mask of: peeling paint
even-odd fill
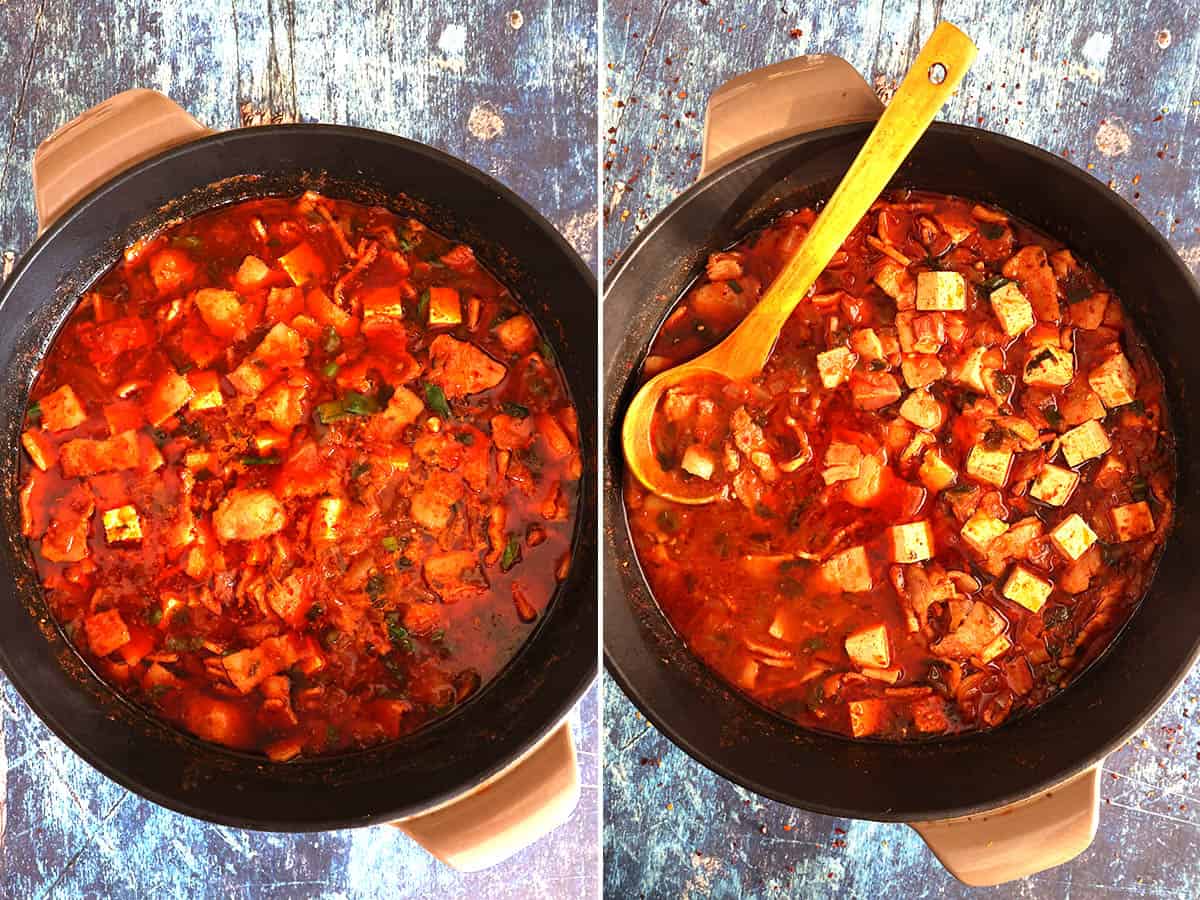
[[[505,130],[505,124],[498,109],[490,103],[482,102],[473,106],[468,117],[467,126],[471,134],[480,140],[489,141],[503,135]]]
[[[1108,157],[1115,157],[1124,155],[1130,152],[1132,144],[1131,138],[1119,119],[1111,119],[1101,123],[1095,134],[1094,143],[1097,149],[1104,155]]]

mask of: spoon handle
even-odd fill
[[[936,27],[847,172],[800,247],[738,329],[775,337],[801,300],[882,191],[963,78],[978,50],[968,36],[946,21]],[[737,367],[760,372],[773,348],[774,339],[761,348],[761,359],[742,356]]]

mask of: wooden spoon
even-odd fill
[[[966,73],[978,50],[966,35],[950,23],[941,22],[933,32],[847,172],[799,248],[744,320],[721,342],[699,356],[655,376],[641,388],[626,411],[621,431],[626,461],[635,477],[650,491],[675,502],[697,505],[709,503],[722,495],[705,481],[693,486],[663,470],[652,445],[651,421],[666,389],[701,375],[715,375],[731,380],[750,380],[761,372],[785,323],[812,285],[888,183]]]

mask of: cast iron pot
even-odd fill
[[[0,665],[38,716],[81,757],[118,783],[168,808],[226,825],[271,830],[301,831],[358,826],[409,817],[460,796],[508,767],[556,728],[596,675],[597,609],[595,514],[595,449],[596,373],[595,280],[578,256],[545,220],[517,196],[476,169],[431,148],[383,133],[345,127],[299,125],[245,129],[202,137],[160,153],[110,178],[56,219],[30,248],[0,293],[0,419],[0,475],[7,500],[0,507]],[[251,197],[296,194],[310,188],[358,202],[379,203],[419,217],[432,228],[466,243],[535,316],[562,364],[581,422],[583,469],[573,566],[535,632],[503,672],[463,707],[410,737],[360,753],[281,765],[198,741],[146,714],[114,693],[80,661],[48,616],[20,525],[17,497],[19,438],[27,397],[44,352],[86,285],[108,268],[129,241],[171,220]],[[91,160],[93,152],[129,153],[108,125],[112,114],[130,119],[122,127],[140,128],[170,101],[150,91],[131,92],[87,114],[96,130],[79,160]],[[93,176],[60,172],[71,154],[60,145],[38,188],[39,209],[45,215],[63,192]],[[51,140],[76,137],[82,118]],[[180,111],[172,103],[164,115],[179,129]]]
[[[631,700],[668,737],[703,765],[760,795],[820,813],[881,821],[926,822],[983,813],[1029,798],[1092,769],[1091,785],[1082,795],[1098,796],[1095,766],[1146,722],[1190,670],[1200,647],[1200,570],[1192,554],[1200,541],[1200,446],[1188,398],[1200,395],[1200,356],[1194,345],[1200,326],[1200,293],[1190,273],[1160,234],[1140,214],[1101,182],[1061,159],[1020,141],[973,128],[936,124],[923,137],[892,184],[954,194],[998,205],[1059,239],[1095,268],[1122,299],[1163,370],[1178,450],[1177,520],[1149,594],[1109,652],[1067,690],[1042,707],[991,731],[919,743],[855,741],[803,729],[748,700],[694,658],[656,605],[633,549],[622,498],[625,469],[619,434],[624,411],[640,383],[636,377],[649,343],[681,292],[701,273],[708,254],[728,247],[782,212],[827,199],[872,127],[862,122],[801,134],[760,147],[701,179],[646,226],[606,275],[604,432],[605,574],[604,646],[607,668]]]

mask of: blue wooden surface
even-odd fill
[[[393,3],[233,0],[95,1],[73,4],[34,0],[2,0],[0,9],[0,168],[0,246],[6,271],[34,237],[36,228],[29,169],[37,142],[74,116],[118,91],[137,86],[161,89],[212,128],[293,120],[343,123],[391,131],[449,151],[496,176],[541,210],[594,266],[596,261],[595,10],[590,0],[522,4],[517,0],[459,3],[399,0]],[[594,898],[599,892],[598,835],[597,691],[592,690],[572,716],[582,766],[583,798],[571,821],[547,839],[492,871],[464,877],[439,864],[397,830],[385,827],[299,836],[257,833],[208,825],[164,810],[128,793],[89,768],[44,728],[0,675],[0,892],[4,897],[464,897]]]
[[[1200,264],[1200,185],[1193,172],[1200,144],[1200,41],[1196,3],[1092,3],[1085,0],[1038,0],[1021,4],[888,0],[860,3],[763,0],[610,0],[602,24],[605,55],[602,115],[606,260],[617,256],[637,231],[698,175],[704,106],[712,89],[736,74],[803,53],[829,52],[845,57],[882,92],[893,86],[938,18],[952,20],[976,40],[982,52],[959,95],[949,103],[941,118],[1005,133],[1062,153],[1138,205],[1196,271]],[[1073,897],[1200,897],[1200,784],[1200,725],[1197,718],[1200,672],[1195,672],[1136,739],[1107,759],[1100,833],[1090,850],[1069,864],[1004,888],[970,891],[947,876],[913,831],[904,826],[842,820],[806,813],[744,792],[690,760],[643,719],[609,678],[604,682],[605,892],[616,897]]]

